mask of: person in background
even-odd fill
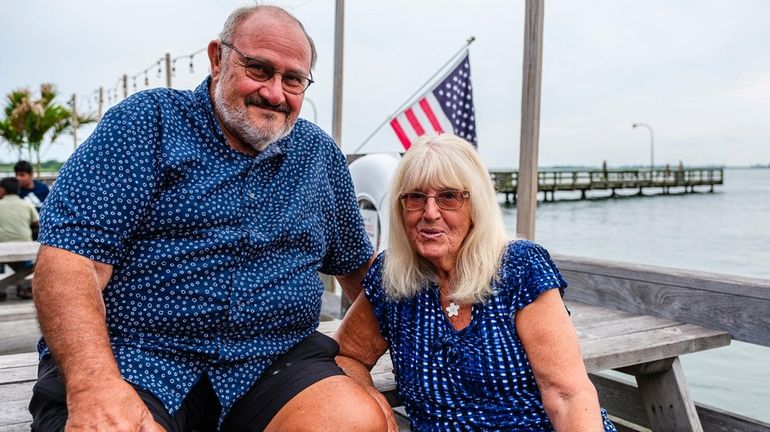
[[[405,154],[396,171],[390,191],[389,249],[379,255],[363,281],[364,294],[356,299],[335,335],[341,348],[337,363],[371,393],[376,394],[369,372],[382,354],[389,348],[400,399],[404,404],[413,431],[503,430],[508,431],[615,431],[599,404],[596,391],[588,378],[576,335],[562,297],[566,284],[544,247],[525,240],[508,241],[494,188],[487,169],[470,143],[452,134],[420,138]]]
[[[317,53],[301,22],[284,10],[273,6],[251,6],[233,11],[219,36],[208,45],[211,74],[192,92],[162,88],[136,93],[108,111],[92,134],[64,165],[41,214],[41,246],[34,281],[35,301],[42,334],[39,371],[30,406],[33,430],[188,431],[382,431],[387,423],[379,404],[334,363],[338,347],[333,339],[317,332],[324,288],[318,272],[335,275],[349,298],[355,298],[374,253],[363,225],[345,158],[331,138],[316,125],[299,118],[305,90],[310,86]]]
[[[0,180],[0,242],[25,241],[32,241],[32,229],[37,227],[39,222],[37,210],[30,204],[20,198],[18,194],[20,185],[16,178],[9,177]],[[6,263],[14,272],[34,266],[32,261],[0,263],[0,273]],[[32,299],[31,287],[28,281],[17,285],[17,295],[24,299]],[[0,301],[6,300],[7,294],[0,291]]]
[[[14,165],[14,170],[16,177],[20,183],[19,196],[32,204],[36,209],[40,210],[49,193],[49,188],[46,184],[34,179],[32,166],[29,162],[21,160]]]

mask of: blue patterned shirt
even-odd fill
[[[223,407],[223,416],[275,358],[313,332],[318,326],[323,286],[316,271],[340,276],[362,267],[373,253],[359,213],[346,161],[331,138],[315,125],[300,119],[289,136],[271,145],[254,157],[230,149],[216,120],[208,92],[210,77],[194,91],[155,89],[135,94],[107,112],[94,132],[64,165],[42,212],[41,243],[113,265],[113,275],[103,294],[111,343],[124,379],[154,393],[173,414],[202,374],[207,373]],[[44,342],[40,343],[41,356],[48,352]]]
[[[502,259],[497,281],[493,283],[493,295],[483,304],[473,304],[471,324],[459,331],[454,329],[442,311],[437,284],[425,287],[414,297],[396,302],[387,298],[382,285],[382,264],[388,253],[380,254],[363,282],[365,292],[380,323],[380,331],[388,343],[400,399],[404,404],[414,431],[466,431],[471,430],[552,431],[529,361],[517,333],[514,318],[516,312],[529,304],[545,291],[556,288],[562,292],[567,285],[545,249],[529,241],[518,241],[509,244]],[[602,410],[605,432],[615,430]]]

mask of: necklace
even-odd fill
[[[450,301],[449,306],[445,308],[449,317],[457,316],[459,313],[460,306],[453,301]]]

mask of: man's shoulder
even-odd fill
[[[335,143],[332,137],[316,124],[301,118],[298,118],[292,131],[292,136],[294,140],[302,141],[309,144],[317,145],[329,148],[337,148]]]

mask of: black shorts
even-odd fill
[[[334,361],[339,349],[336,341],[316,331],[280,357],[267,369],[252,387],[232,408],[224,420],[221,430],[231,432],[262,431],[285,404],[306,388],[328,377],[345,374]],[[159,399],[149,392],[138,387],[134,387],[153,415],[156,421],[169,432],[216,431],[221,407],[208,378],[205,374],[183,401],[181,408],[171,417]],[[67,418],[65,389],[52,356],[46,356],[40,361],[37,381],[34,387],[29,409],[33,417],[32,430],[40,432],[63,431]]]

